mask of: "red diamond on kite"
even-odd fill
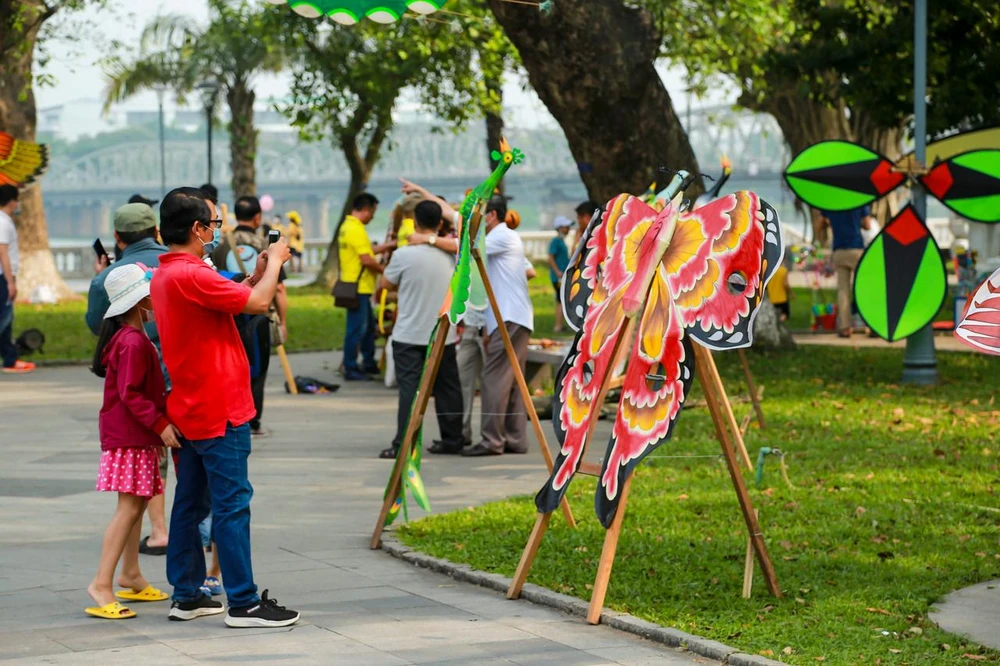
[[[898,242],[904,246],[907,246],[925,237],[928,233],[926,226],[918,219],[911,209],[907,208],[902,214],[895,219],[886,227],[885,232],[891,236]]]
[[[893,163],[883,159],[872,172],[870,179],[873,184],[880,195],[884,194],[896,188],[905,178],[905,174],[892,171]]]
[[[950,172],[947,162],[943,162],[930,170],[921,180],[922,183],[936,198],[943,199],[946,193],[954,183],[954,179]]]

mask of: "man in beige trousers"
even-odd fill
[[[853,302],[853,281],[855,270],[863,252],[865,246],[861,230],[871,228],[871,212],[868,205],[848,211],[822,211],[823,223],[829,226],[833,236],[832,247],[832,259],[837,277],[837,333],[840,338],[851,338],[853,326],[852,306]]]

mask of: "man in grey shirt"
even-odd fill
[[[394,458],[403,439],[423,368],[429,342],[450,285],[455,263],[452,256],[435,248],[433,243],[396,249],[382,276],[383,288],[398,290],[397,312],[392,334],[393,356],[399,389],[399,402],[396,434],[391,446],[380,453],[380,458]],[[463,401],[456,359],[457,330],[451,327],[433,389],[441,439],[426,449],[431,453],[458,454],[462,448]],[[435,238],[442,214],[441,206],[432,201],[423,201],[417,205],[414,213],[415,231]]]

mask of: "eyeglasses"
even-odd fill
[[[222,219],[213,219],[206,222],[200,220],[199,222],[208,229],[212,229],[212,228],[217,226],[221,226],[223,221]]]

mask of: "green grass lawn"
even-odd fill
[[[795,352],[748,355],[759,382],[765,386],[766,430],[751,428],[746,441],[754,459],[760,446],[781,447],[786,453],[792,490],[780,479],[776,460],[768,462],[762,489],[750,489],[785,598],[771,599],[758,572],[752,600],[741,599],[746,532],[728,475],[720,459],[707,409],[685,409],[670,441],[638,467],[606,601],[608,607],[794,664],[958,664],[1000,660],[1000,655],[937,629],[926,617],[930,606],[948,591],[1000,576],[1000,515],[997,511],[1000,409],[993,398],[1000,390],[1000,359],[974,354],[940,353],[941,384],[933,389],[898,385],[903,355],[898,350],[812,347]],[[402,541],[425,553],[511,576],[536,516],[532,497],[515,498],[421,520],[400,529]],[[569,496],[580,527],[570,531],[559,516],[554,517],[528,580],[588,600],[605,534],[593,513],[594,480],[582,476],[572,483]],[[731,394],[745,392],[735,354],[718,354],[720,369]],[[736,404],[738,419],[749,411],[749,404]],[[603,455],[606,439],[595,444]]]

